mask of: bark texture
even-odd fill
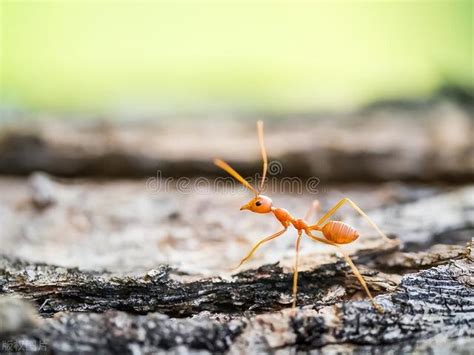
[[[0,342],[3,352],[105,353],[231,353],[283,353],[310,350],[327,353],[393,353],[410,351],[429,352],[435,349],[454,352],[468,349],[472,345],[474,314],[474,273],[472,245],[429,245],[436,241],[464,243],[472,231],[473,219],[472,187],[467,186],[442,194],[428,193],[428,197],[389,208],[378,209],[370,213],[379,221],[386,221],[392,235],[399,237],[402,245],[409,246],[409,251],[381,242],[380,238],[363,237],[357,247],[350,252],[385,312],[379,315],[365,298],[357,281],[344,261],[334,255],[334,250],[309,252],[301,256],[302,272],[299,280],[298,309],[295,314],[290,310],[291,266],[268,264],[232,275],[206,277],[199,273],[190,274],[179,268],[163,264],[147,271],[125,272],[94,271],[23,260],[5,256],[0,257],[0,293],[17,298],[0,300]],[[20,206],[15,217],[48,224],[48,229],[63,218],[54,216],[68,205],[77,206],[78,202],[67,186],[41,178],[32,178],[30,195],[32,206]],[[17,197],[5,191],[4,199],[15,201]],[[192,251],[181,251],[181,256],[192,256]],[[68,239],[68,228],[62,228],[62,235]],[[121,219],[109,212],[116,223]],[[30,244],[36,237],[32,233],[29,237]],[[58,244],[54,250],[60,251],[62,246]],[[229,244],[218,246],[225,250]]]
[[[253,270],[242,272],[226,279],[216,278],[186,281],[186,276],[174,274],[172,269],[164,265],[140,275],[119,275],[103,272],[89,272],[41,264],[30,264],[4,258],[0,259],[0,278],[3,292],[24,296],[41,306],[41,313],[48,314],[63,311],[103,312],[112,308],[129,312],[144,313],[157,311],[174,316],[191,316],[203,311],[222,312],[229,314],[239,314],[245,311],[258,312],[277,310],[288,306],[291,302],[291,286],[292,274],[283,272],[282,268],[277,265],[269,265]],[[342,261],[323,265],[300,274],[299,304],[324,305],[332,304],[350,296],[360,287],[355,279],[347,278],[350,268]],[[377,292],[392,289],[396,286],[398,280],[375,270],[363,269],[370,288]],[[390,250],[374,252],[373,256],[381,254]]]
[[[237,264],[256,241],[277,231],[280,227],[275,218],[238,211],[248,197],[247,193],[224,193],[213,191],[204,194],[197,192],[185,193],[175,188],[159,191],[149,189],[145,180],[108,182],[65,180],[34,174],[28,179],[0,178],[0,239],[2,253],[27,262],[40,262],[85,270],[135,271],[143,272],[162,264],[170,265],[182,272],[198,276],[228,276],[224,271]],[[271,195],[276,206],[287,208],[295,217],[303,217],[314,198],[320,199],[323,213],[344,197],[349,197],[365,210],[385,232],[399,239],[405,250],[422,251],[434,244],[464,244],[471,239],[474,228],[474,187],[470,185],[462,187],[408,185],[391,183],[372,186],[356,185],[342,187],[320,184],[318,193],[295,195],[279,192]],[[244,268],[255,269],[262,265],[279,262],[285,272],[290,272],[293,265],[295,232],[291,230],[283,236],[262,247]],[[386,244],[350,206],[345,206],[334,216],[334,220],[344,220],[358,229],[362,236],[355,242],[343,247],[352,254],[384,249]],[[301,270],[309,270],[321,264],[335,261],[335,249],[303,239]]]
[[[471,245],[467,246],[458,259],[414,273],[406,274],[394,291],[377,296],[377,300],[386,311],[382,314],[376,312],[368,301],[350,301],[332,305],[316,304],[294,311],[287,309],[282,311],[250,316],[241,314],[229,315],[227,305],[219,305],[219,312],[199,312],[192,318],[178,319],[154,312],[143,315],[132,314],[114,310],[103,313],[82,313],[60,312],[55,317],[43,320],[41,325],[35,329],[6,339],[3,344],[22,346],[30,352],[51,350],[55,352],[64,353],[80,351],[86,353],[150,353],[160,351],[172,353],[200,352],[207,353],[264,353],[319,349],[349,353],[400,351],[425,350],[444,344],[444,348],[455,349],[458,343],[461,348],[471,343],[470,338],[474,336],[474,267]],[[255,270],[254,277],[263,271]],[[215,293],[224,285],[216,286]],[[64,299],[65,309],[70,304]],[[456,342],[445,340],[461,338]],[[18,293],[29,291],[25,288]],[[116,280],[117,286],[122,283]]]

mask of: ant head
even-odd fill
[[[268,197],[264,195],[258,195],[252,199],[247,203],[240,208],[240,210],[247,210],[251,211],[255,213],[267,213],[271,212],[272,208],[272,200]]]

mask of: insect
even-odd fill
[[[249,260],[260,246],[283,235],[292,226],[298,231],[295,245],[296,252],[295,256],[292,293],[293,297],[292,308],[296,308],[297,300],[298,272],[299,251],[301,239],[305,235],[314,241],[334,246],[339,250],[350,267],[377,311],[383,312],[382,307],[376,303],[370,292],[364,279],[348,254],[341,248],[339,244],[348,244],[358,239],[359,234],[355,228],[343,222],[329,219],[333,214],[346,203],[352,207],[375,229],[379,235],[389,243],[393,243],[367,215],[364,211],[348,198],[344,198],[336,204],[315,223],[306,222],[309,218],[319,207],[319,203],[316,199],[303,219],[293,217],[286,209],[275,207],[270,197],[261,194],[265,183],[268,165],[268,160],[264,142],[263,121],[257,121],[258,140],[263,161],[263,174],[257,190],[229,165],[221,159],[214,159],[214,164],[228,173],[244,186],[254,193],[254,197],[240,208],[240,210],[248,210],[255,213],[264,214],[272,213],[282,226],[281,230],[257,242],[240,262],[236,269]],[[320,232],[322,237],[314,234],[314,232]]]

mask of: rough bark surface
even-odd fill
[[[290,289],[292,274],[283,272],[282,268],[276,265],[269,265],[237,274],[227,279],[215,278],[186,281],[186,276],[176,274],[167,266],[161,266],[141,275],[119,275],[103,272],[90,272],[58,267],[42,264],[32,264],[1,258],[0,263],[0,284],[4,293],[9,293],[23,296],[41,305],[41,313],[48,314],[61,311],[102,312],[111,309],[140,313],[157,311],[175,316],[191,316],[203,311],[222,312],[229,314],[238,314],[245,311],[258,312],[277,310],[288,306],[291,302]],[[332,304],[350,296],[360,287],[355,279],[346,276],[350,268],[342,261],[321,266],[300,274],[299,304],[324,305]],[[367,269],[363,269],[370,288],[377,292],[392,289],[396,286],[398,280],[390,275]],[[372,252],[374,256],[393,251],[396,247]]]
[[[0,178],[0,239],[2,254],[28,262],[37,262],[89,270],[131,271],[143,272],[163,263],[184,272],[198,276],[227,276],[226,270],[237,264],[256,241],[275,232],[281,227],[273,217],[242,212],[238,210],[248,197],[248,192],[230,193],[220,191],[184,193],[174,188],[156,192],[148,188],[145,181],[122,181],[104,183],[93,181],[59,180],[48,176],[35,174],[30,179]],[[365,210],[385,232],[399,239],[404,247],[414,251],[423,250],[434,244],[464,244],[470,240],[474,229],[474,187],[428,186],[395,184],[335,186],[321,184],[317,193],[296,195],[280,192],[271,195],[276,206],[286,208],[296,217],[304,216],[313,199],[318,197],[325,212],[343,197],[349,197]],[[295,232],[290,230],[285,235],[262,247],[245,267],[250,269],[278,262],[289,273],[293,265]],[[363,251],[384,249],[385,243],[350,206],[345,206],[333,218],[337,220],[342,219],[357,228],[362,236],[355,242],[343,247],[351,254]],[[301,251],[302,257],[301,270],[309,270],[323,263],[334,262],[334,248],[304,239]]]
[[[30,351],[47,350],[64,353],[80,351],[86,353],[150,353],[160,351],[175,353],[191,352],[216,353],[267,353],[277,351],[284,352],[301,350],[324,349],[346,353],[400,351],[419,349],[428,350],[449,339],[460,338],[459,342],[450,342],[450,349],[470,343],[469,338],[474,336],[474,266],[470,244],[460,259],[404,276],[395,291],[377,296],[377,300],[386,311],[382,314],[376,312],[368,301],[354,301],[339,303],[333,306],[315,305],[294,311],[288,309],[249,317],[238,315],[229,317],[226,306],[222,310],[225,314],[202,312],[189,319],[176,319],[157,313],[138,315],[113,310],[98,314],[61,312],[54,317],[44,320],[38,328],[6,339],[6,344],[21,346]],[[426,343],[426,339],[432,339],[430,344]]]

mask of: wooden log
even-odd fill
[[[61,311],[102,312],[113,309],[142,313],[158,311],[173,316],[191,316],[203,311],[234,313],[238,314],[246,311],[259,312],[282,309],[291,304],[291,273],[286,273],[277,265],[266,265],[254,270],[248,270],[235,275],[229,279],[217,278],[203,279],[187,281],[185,276],[181,277],[168,266],[163,265],[144,274],[136,275],[126,275],[103,272],[92,272],[41,264],[32,264],[0,257],[0,279],[3,293],[19,295],[35,302],[44,315]],[[341,260],[336,262],[323,265],[300,274],[299,304],[325,305],[332,304],[350,296],[360,289],[360,285],[348,275],[350,268]],[[377,271],[361,268],[371,290],[378,292],[392,289],[396,286],[398,279]],[[393,251],[396,247],[373,252],[373,256]]]
[[[130,314],[115,310],[102,313],[82,313],[60,312],[54,317],[46,320],[37,328],[9,338],[3,344],[20,345],[31,351],[42,345],[44,351],[64,352],[111,353],[189,352],[220,353],[272,353],[276,351],[290,352],[317,349],[337,350],[347,353],[373,351],[407,351],[415,349],[431,349],[440,346],[454,350],[459,343],[462,350],[474,335],[474,265],[471,244],[464,249],[465,255],[460,259],[403,276],[399,286],[393,291],[377,296],[377,300],[384,308],[384,314],[377,313],[368,301],[353,301],[319,306],[314,304],[296,311],[286,310],[247,317],[242,314],[229,315],[228,303],[220,306],[218,313],[201,312],[193,318],[183,319],[170,318],[157,312],[144,315]],[[5,283],[3,270],[2,283],[12,292],[35,295],[39,285],[17,289],[9,280]],[[240,281],[234,284],[241,294],[247,292]],[[79,303],[83,302],[75,292],[68,295]],[[54,285],[43,283],[43,291],[54,289]],[[96,294],[101,288],[101,281],[95,278]],[[255,277],[264,271],[260,269],[246,275]],[[71,306],[63,291],[62,296],[66,308]],[[10,265],[10,277],[15,276],[14,265]],[[215,280],[217,288],[223,288],[219,280]],[[62,282],[68,283],[68,279],[63,273]],[[109,295],[103,295],[109,302],[113,302]],[[115,280],[115,285],[121,285],[121,281]],[[110,292],[110,287],[102,292]],[[83,292],[95,292],[90,289]],[[128,301],[134,302],[129,296]]]
[[[31,179],[0,178],[0,241],[3,253],[23,260],[92,270],[105,269],[113,271],[148,270],[160,264],[170,264],[189,274],[197,275],[218,276],[237,263],[243,255],[258,239],[275,232],[279,227],[278,222],[270,216],[258,216],[237,210],[247,197],[244,193],[211,192],[203,194],[198,192],[183,193],[173,187],[165,191],[156,192],[148,189],[145,181],[126,181],[104,182],[48,179],[46,192],[39,193],[35,174]],[[272,195],[276,204],[286,208],[297,217],[302,217],[314,197],[319,198],[324,211],[328,209],[342,197],[349,196],[373,218],[383,231],[399,239],[406,250],[420,251],[434,244],[464,244],[470,239],[474,226],[474,186],[428,188],[395,184],[381,184],[380,186],[322,187],[319,194],[295,196],[279,193]],[[292,270],[295,232],[290,231],[281,238],[262,248],[245,267],[252,268],[279,261],[285,271]],[[384,248],[384,241],[349,206],[345,206],[334,218],[344,220],[358,229],[362,236],[355,242],[343,248],[351,253]],[[323,262],[334,261],[335,249],[305,240],[302,249],[302,269],[309,269]]]

